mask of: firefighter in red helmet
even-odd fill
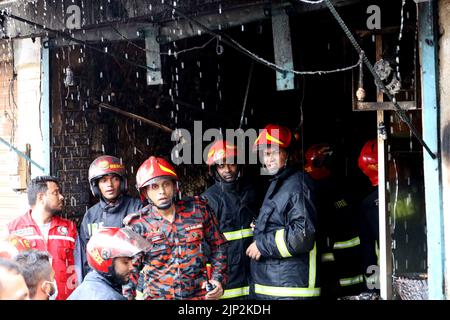
[[[378,272],[375,272],[379,265],[379,259],[378,255],[379,247],[379,226],[378,181],[378,147],[376,139],[371,139],[365,143],[361,150],[358,160],[358,165],[361,170],[370,180],[371,188],[370,192],[363,200],[360,207],[361,227],[361,243],[363,247],[363,265],[366,275],[366,283],[367,289],[378,292],[379,284]]]
[[[237,151],[236,146],[224,140],[218,140],[209,148],[207,162],[210,174],[214,179],[214,184],[207,189],[202,195],[208,200],[208,204],[213,210],[219,221],[220,230],[228,241],[228,281],[225,287],[224,295],[220,299],[247,299],[249,295],[250,271],[250,261],[245,252],[246,248],[253,242],[251,223],[256,217],[259,206],[257,202],[256,190],[253,184],[242,175],[242,164],[238,164]]]
[[[134,259],[133,268],[129,282],[125,287],[124,293],[128,299],[135,299],[135,291],[141,271],[144,277],[143,294],[143,299],[218,299],[223,293],[223,286],[226,281],[226,252],[225,239],[219,231],[217,219],[205,201],[199,197],[187,197],[178,201],[176,196],[178,185],[178,177],[173,166],[169,162],[162,158],[151,156],[139,167],[136,177],[137,187],[142,199],[147,199],[149,204],[138,212],[127,216],[123,223],[149,241],[152,245],[148,252]],[[205,289],[208,280],[206,266],[208,260],[212,266],[212,273],[210,282],[215,288],[208,292]],[[209,251],[205,252],[205,244],[209,247]]]
[[[86,246],[91,236],[101,227],[122,227],[124,217],[130,213],[138,211],[142,206],[141,202],[137,199],[127,195],[127,182],[125,166],[122,163],[119,158],[108,155],[103,155],[95,159],[91,164],[89,168],[88,175],[89,184],[93,195],[99,199],[99,202],[87,210],[83,218],[80,228],[80,254],[82,261],[82,271],[83,277],[88,273],[90,269],[85,252]]]
[[[373,187],[374,186],[378,186],[378,151],[377,142],[375,138],[366,142],[361,151],[358,160],[358,165],[361,170],[369,179]]]
[[[254,228],[254,242],[247,248],[247,254],[251,259],[251,274],[254,282],[253,291],[257,299],[278,299],[286,300],[316,298],[320,296],[320,287],[317,281],[317,261],[315,207],[311,197],[311,182],[308,177],[288,163],[290,148],[292,141],[292,134],[288,128],[277,125],[269,124],[260,133],[254,144],[254,149],[259,151],[267,172],[272,177]]]
[[[91,238],[87,244],[86,253],[88,262],[92,270],[87,275],[82,283],[70,296],[67,300],[127,300],[122,294],[122,285],[126,284],[129,280],[132,269],[132,258],[139,253],[148,251],[150,247],[150,243],[128,228],[123,228],[112,227],[108,228],[101,228]]]
[[[313,178],[316,198],[316,204],[318,220],[318,244],[321,250],[321,273],[322,297],[326,299],[335,299],[339,297],[358,295],[365,289],[364,281],[360,240],[359,220],[357,206],[354,205],[355,201],[352,190],[352,186],[344,170],[340,170],[336,148],[328,143],[321,143],[310,146],[305,154],[305,171]]]

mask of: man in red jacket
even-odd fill
[[[78,276],[75,270],[75,260],[79,265],[79,257],[75,255],[78,244],[78,238],[76,226],[73,222],[58,216],[62,211],[64,198],[61,193],[59,182],[57,178],[49,176],[41,176],[33,179],[28,187],[28,200],[31,208],[28,212],[12,221],[8,225],[8,233],[20,236],[28,241],[31,248],[48,252],[52,258],[51,261],[55,276],[58,291],[57,300],[65,300],[72,292],[76,288]]]

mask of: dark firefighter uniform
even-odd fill
[[[291,167],[285,167],[272,178],[258,217],[254,231],[254,239],[261,254],[260,260],[251,260],[251,272],[254,283],[254,292],[257,299],[306,299],[320,296],[320,289],[317,282],[317,261],[318,255],[315,240],[315,207],[310,198],[310,189],[307,185],[309,178],[297,170]]]
[[[219,231],[217,220],[205,201],[199,197],[191,197],[177,201],[176,206],[175,220],[171,223],[156,212],[155,207],[146,206],[137,213],[125,217],[124,224],[153,244],[151,248],[145,255],[138,255],[133,260],[134,269],[130,276],[130,282],[124,286],[124,295],[129,299],[133,299],[136,295],[135,290],[141,270],[144,276],[143,298],[147,300],[156,299],[204,299],[206,292],[201,285],[207,280],[206,263],[210,262],[212,266],[212,274],[211,278],[225,284],[226,280],[227,263],[225,238]],[[205,256],[204,251],[204,240],[210,249],[210,257]]]
[[[320,232],[318,235],[321,251],[321,257],[322,295],[326,298],[335,298],[339,296],[359,295],[364,289],[364,282],[358,212],[354,206],[353,201],[348,192],[346,187],[331,176],[327,178],[319,180],[315,180],[316,204],[318,220],[318,228]]]
[[[220,299],[235,298],[243,299],[248,298],[249,292],[250,268],[250,260],[245,253],[247,248],[253,241],[253,232],[250,225],[256,216],[258,208],[256,192],[252,185],[242,180],[228,183],[223,181],[216,180],[215,184],[210,187],[202,194],[208,201],[209,206],[212,208],[219,221],[220,230],[228,241],[227,253],[228,259],[228,280],[226,286],[224,286],[224,294]]]
[[[101,227],[123,227],[123,220],[128,214],[139,211],[142,207],[141,200],[133,198],[127,195],[121,195],[114,205],[107,204],[101,196],[100,201],[95,205],[88,209],[82,221],[80,228],[81,255],[82,259],[83,279],[91,269],[87,263],[86,254],[86,245],[93,234]]]
[[[379,223],[378,219],[379,215],[379,208],[378,187],[374,187],[370,194],[362,201],[360,209],[361,227],[362,230],[361,235],[361,243],[363,250],[363,269],[365,273],[365,278],[367,289],[371,290],[375,289],[379,289],[379,276],[378,272],[379,260]]]

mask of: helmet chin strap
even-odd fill
[[[171,201],[163,205],[155,205],[158,209],[162,210],[166,210],[170,208],[173,203],[173,200],[171,200]]]
[[[155,207],[160,210],[166,210],[171,207],[174,202],[176,201],[177,197],[175,194],[170,201],[163,205],[156,205],[148,196],[147,198],[148,202],[150,205]]]

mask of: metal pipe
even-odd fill
[[[26,160],[37,167],[38,168],[43,172],[45,173],[46,171],[43,167],[38,164],[33,160],[25,154],[13,146],[8,142],[2,138],[0,136],[0,142],[1,142],[7,146],[9,148],[18,154],[18,155]]]
[[[126,116],[134,119],[139,120],[151,125],[152,126],[171,134],[174,130],[168,127],[138,115],[125,111],[122,110],[118,108],[102,102],[96,100],[93,102],[97,104],[101,107],[112,111]]]

